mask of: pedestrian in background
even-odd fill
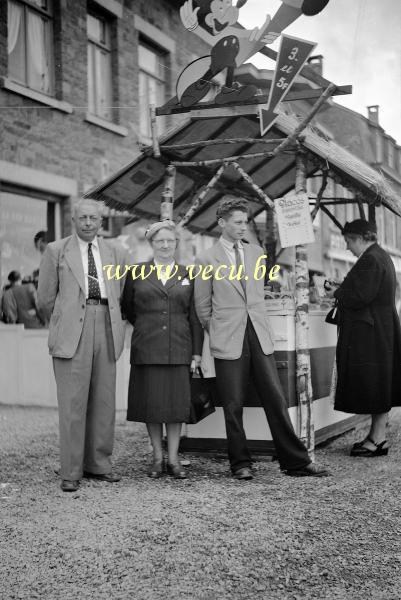
[[[45,324],[45,320],[40,312],[38,308],[36,290],[32,283],[22,283],[21,274],[15,270],[10,272],[8,277],[9,285],[4,293],[2,300],[2,309],[5,322],[11,324],[23,324],[26,329],[36,329],[43,328]]]

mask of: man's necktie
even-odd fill
[[[88,299],[100,299],[101,297],[96,266],[94,258],[92,251],[92,243],[88,243]]]
[[[243,289],[245,296],[246,294],[246,287],[245,274],[243,262],[242,263],[241,257],[238,246],[238,245],[237,241],[233,246],[235,254],[235,258],[237,271],[237,274],[240,267],[241,266],[242,266],[240,283]]]

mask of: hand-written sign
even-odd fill
[[[263,136],[272,125],[278,116],[276,110],[278,105],[289,91],[294,80],[304,65],[308,57],[315,47],[315,43],[290,36],[283,35],[278,56],[274,77],[270,91],[268,103],[265,107],[261,107],[260,112],[260,119],[261,135]]]
[[[293,194],[275,200],[275,206],[278,222],[278,226],[280,241],[283,248],[304,244],[313,243],[315,240],[312,221],[310,214],[309,203],[309,198],[304,192],[299,194]]]

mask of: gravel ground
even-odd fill
[[[347,454],[356,433],[343,436],[317,452],[317,461],[331,468],[334,477],[322,479],[296,479],[281,475],[276,464],[266,461],[256,462],[256,478],[250,482],[238,482],[229,477],[226,460],[193,456],[189,480],[177,481],[167,477],[155,481],[146,477],[148,443],[142,426],[124,422],[124,415],[119,415],[116,429],[115,470],[124,476],[119,485],[85,480],[76,494],[62,494],[54,470],[58,465],[57,411],[51,409],[19,408],[0,405],[0,599],[10,599],[183,600],[320,600],[349,599],[399,600],[401,596],[401,528],[400,509],[401,487],[401,409],[393,410],[389,440],[392,446],[388,458],[352,459]]]

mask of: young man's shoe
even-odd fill
[[[116,475],[111,472],[106,474],[96,474],[88,472],[85,471],[83,475],[86,478],[90,479],[94,479],[111,483],[119,482],[121,480],[121,476]]]
[[[321,467],[320,467],[313,463],[311,463],[306,466],[300,469],[296,469],[286,470],[284,474],[295,477],[309,477],[307,476],[316,477],[325,477],[331,475],[329,471]]]
[[[233,477],[238,480],[249,480],[253,479],[253,476],[250,469],[245,467],[241,468],[240,468],[233,472]]]

